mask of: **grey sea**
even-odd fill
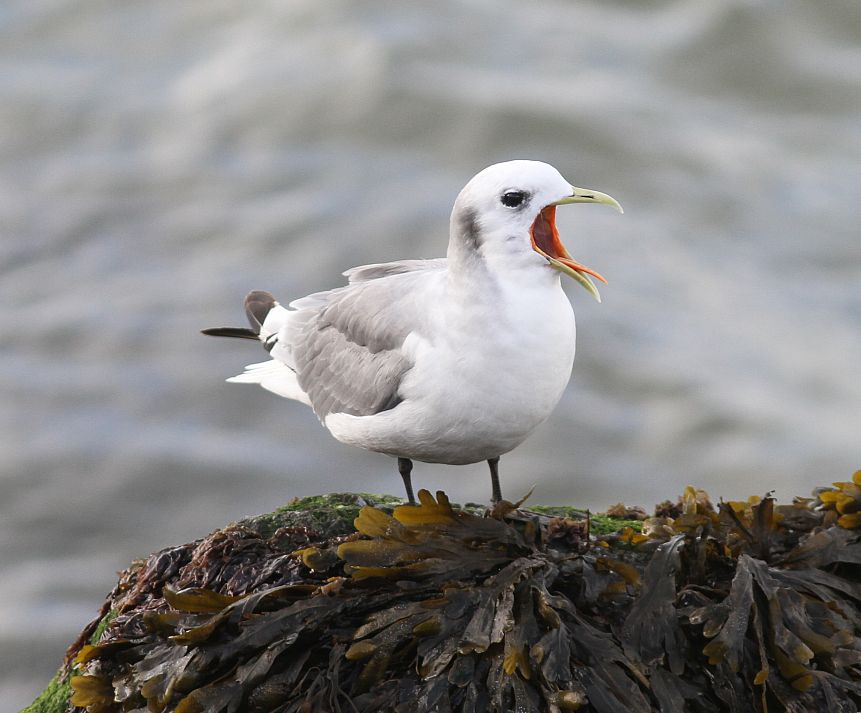
[[[340,272],[357,264],[445,254],[450,206],[463,183],[489,163],[517,157],[549,161],[574,183],[611,193],[625,206],[626,215],[585,205],[559,211],[559,230],[571,253],[609,278],[600,306],[571,282],[580,333],[573,380],[554,415],[523,446],[501,460],[502,487],[514,498],[536,484],[533,501],[604,508],[620,500],[649,507],[692,483],[726,499],[771,491],[784,501],[861,469],[861,4],[856,0],[677,0],[389,3],[351,0],[176,3],[162,0],[8,0],[0,10],[0,654],[0,711],[15,711],[32,700],[60,663],[64,648],[95,614],[118,569],[154,550],[198,537],[234,519],[275,508],[295,496],[342,490],[401,492],[393,461],[333,441],[308,409],[253,387],[224,384],[224,379],[266,355],[251,343],[206,339],[199,328],[243,323],[242,298],[252,288],[271,290],[285,301],[341,283]],[[417,464],[416,486],[445,489],[455,501],[486,501],[490,486],[484,464],[458,468]]]

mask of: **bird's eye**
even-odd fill
[[[518,191],[511,191],[504,193],[501,197],[501,201],[505,206],[513,208],[519,206],[523,203],[527,196],[524,192]]]

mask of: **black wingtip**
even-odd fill
[[[251,291],[246,297],[244,305],[247,317],[254,331],[259,334],[262,325],[271,309],[275,306],[276,302],[274,297],[271,293],[259,290]]]
[[[258,334],[251,329],[230,327],[220,327],[218,328],[210,328],[201,330],[202,334],[210,336],[226,337],[248,339],[258,340]]]

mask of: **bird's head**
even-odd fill
[[[516,160],[492,165],[474,176],[459,194],[452,213],[452,246],[461,252],[473,251],[478,255],[515,255],[540,256],[548,266],[572,277],[583,286],[600,302],[600,296],[589,275],[606,282],[598,273],[573,260],[560,239],[555,223],[556,206],[577,203],[602,203],[622,212],[620,204],[608,194],[573,186],[553,167],[543,162],[524,160]]]

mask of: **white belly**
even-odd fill
[[[575,351],[575,322],[571,305],[556,279],[533,286],[511,285],[509,290],[501,289],[489,302],[454,313],[443,310],[432,338],[412,337],[406,345],[415,358],[415,366],[407,373],[399,391],[403,403],[391,410],[367,418],[335,414],[326,419],[326,425],[339,440],[369,449],[421,461],[454,464],[472,463],[495,457],[514,449],[554,410],[569,380]]]

